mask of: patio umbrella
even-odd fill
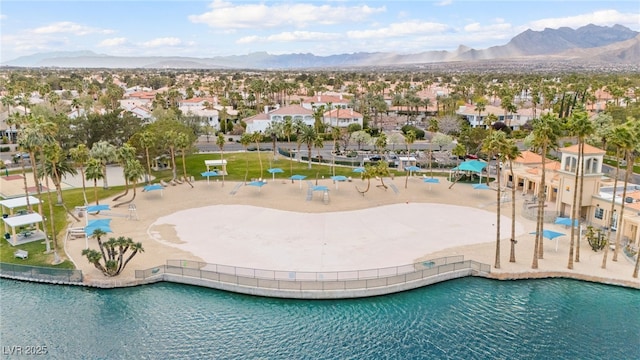
[[[423,181],[425,183],[439,183],[439,179],[435,178],[424,178]]]
[[[481,184],[474,184],[473,187],[474,189],[479,190],[483,190],[492,189],[489,186],[483,183],[479,183]]]
[[[349,179],[345,176],[341,175],[335,175],[337,176],[332,176],[331,178],[336,184],[336,189],[338,189],[338,182],[343,182],[348,180]]]
[[[143,190],[144,192],[148,192],[156,190],[160,190],[161,194],[162,197],[163,195],[163,186],[159,184],[150,184],[152,185],[148,185],[144,186]]]
[[[106,210],[110,210],[110,209],[109,205],[105,205],[107,204],[103,205],[97,205],[87,206],[86,208],[86,212],[89,213],[96,213],[100,211]]]
[[[357,167],[352,170],[355,173],[363,173],[365,172],[365,168],[361,167]]]
[[[201,176],[206,177],[207,177],[207,182],[209,185],[209,178],[212,177],[219,176],[218,172],[217,171],[213,171],[209,170],[201,173]]]
[[[301,187],[301,180],[305,179],[308,176],[296,174],[290,177],[291,180],[298,180],[300,184],[300,189]]]
[[[568,226],[571,226],[572,222],[570,218],[566,217],[557,217],[554,223],[556,224]],[[578,227],[579,223],[578,219],[574,219],[573,221],[573,225],[574,227]]]
[[[89,220],[88,224],[85,228],[85,234],[88,236],[92,236],[94,231],[98,229],[108,233],[108,232],[112,232],[110,225],[111,220],[112,219],[109,218],[105,219],[97,219]]]
[[[253,181],[248,183],[249,186],[254,186],[259,188],[259,191],[261,191],[261,187],[267,184],[263,181]]]
[[[410,166],[403,168],[411,174],[413,172],[418,171],[421,169],[417,166]]]
[[[284,172],[283,169],[279,168],[271,168],[266,170],[272,174],[273,180],[275,180],[275,174],[278,173],[282,173]]]
[[[566,234],[547,229],[543,229],[542,236],[550,240],[556,239],[556,253],[558,249],[558,240],[557,238],[561,236],[565,236]],[[537,232],[532,232],[529,234],[537,234]]]

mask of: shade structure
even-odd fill
[[[554,223],[560,225],[571,226],[573,222],[573,226],[575,227],[578,227],[579,223],[578,219],[574,219],[572,223],[572,221],[570,218],[566,217],[557,217]]]
[[[259,191],[261,191],[261,187],[267,184],[263,181],[252,181],[247,184],[247,185],[252,186],[258,187],[259,189]]]
[[[425,183],[439,183],[439,179],[435,178],[424,178],[423,181]]]
[[[270,168],[266,170],[271,174],[272,174],[272,179],[275,180],[275,174],[278,173],[284,173],[284,170],[280,168]]]
[[[355,173],[363,173],[365,172],[365,168],[361,167],[357,167],[352,170]]]
[[[213,171],[209,170],[201,173],[201,176],[206,177],[207,177],[207,182],[209,185],[210,177],[220,176],[218,175],[220,175],[217,171]]]
[[[487,166],[487,163],[477,160],[469,160],[471,161],[466,161],[462,163],[458,166],[451,170],[470,171],[478,173],[481,173],[483,169]]]
[[[160,190],[161,194],[161,196],[163,196],[163,192],[162,192],[164,188],[162,185],[158,184],[150,184],[152,185],[148,185],[144,186],[143,190],[144,192],[148,192],[156,190]]]
[[[566,234],[547,229],[543,229],[542,236],[550,240],[556,239],[556,246],[555,250],[557,253],[558,247],[558,237],[563,236],[567,235]],[[537,234],[537,232],[532,232],[529,234]]]
[[[481,184],[474,184],[473,187],[474,189],[479,190],[483,190],[492,189],[489,186],[483,183],[479,183]]]
[[[301,181],[302,180],[306,178],[308,176],[297,174],[295,174],[290,177],[291,180],[298,180],[299,182],[300,188],[302,188]]]
[[[336,189],[338,189],[338,182],[343,182],[348,180],[349,179],[345,176],[341,175],[334,175],[336,176],[331,176],[331,179],[335,182],[336,186]]]
[[[410,166],[403,168],[407,171],[412,172],[418,171],[421,169],[417,166]]]
[[[105,205],[99,205],[101,204],[97,205],[87,206],[86,209],[87,213],[93,213],[106,210],[110,210],[110,209],[109,205],[103,204]]]
[[[112,232],[110,225],[111,220],[112,219],[109,218],[105,219],[97,219],[89,220],[87,226],[85,226],[85,234],[88,236],[92,236],[95,230],[99,229],[106,233]]]
[[[327,186],[321,185],[315,185],[317,186],[313,186],[312,189],[314,191],[329,191],[329,188]]]

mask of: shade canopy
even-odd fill
[[[163,188],[163,186],[159,184],[151,184],[153,185],[148,185],[144,186],[143,190],[146,192],[151,191],[158,190],[162,190]]]
[[[357,167],[352,170],[352,171],[356,173],[364,173],[366,171],[365,168],[361,167]]]
[[[470,171],[478,173],[481,173],[483,169],[487,166],[487,163],[477,160],[469,160],[471,161],[466,161],[462,163],[457,167],[453,168],[454,172],[455,170],[464,171]]]
[[[27,206],[27,197],[22,197],[14,198],[0,201],[0,206],[12,209],[19,207],[23,207]],[[31,205],[40,204],[40,200],[32,196],[28,196],[29,204]]]
[[[417,166],[413,165],[414,166],[410,166],[403,168],[407,171],[412,172],[418,171],[421,169]]]
[[[435,178],[424,178],[423,181],[425,183],[439,183],[439,179]]]
[[[94,205],[88,206],[86,207],[86,211],[89,213],[107,210],[111,210],[110,209],[109,205],[104,204],[100,204],[98,205]]]
[[[489,186],[483,183],[479,183],[481,184],[473,184],[473,188],[477,190],[481,190],[492,189]]]
[[[271,168],[266,170],[268,171],[268,172],[272,174],[281,173],[285,172],[284,171],[283,169],[279,168]]]
[[[39,223],[43,221],[43,219],[41,215],[37,213],[32,213],[24,215],[3,218],[4,222],[9,226],[13,228],[30,224]]]
[[[555,250],[557,253],[558,247],[558,237],[566,235],[566,234],[547,229],[543,229],[542,236],[550,240],[556,239],[556,245]],[[537,232],[532,232],[529,234],[537,234]]]
[[[97,219],[89,220],[88,224],[85,228],[85,234],[88,236],[92,236],[95,230],[100,230],[106,233],[111,232],[112,232],[110,225],[111,220],[112,219],[109,218],[105,219]]]
[[[346,181],[349,179],[345,176],[341,175],[337,175],[335,176],[331,176],[331,179],[334,181]]]
[[[570,226],[572,225],[572,221],[570,218],[566,217],[557,217],[554,223],[557,224],[561,225]],[[579,225],[579,223],[578,219],[574,219],[573,221],[573,225],[574,227],[578,227]]]
[[[315,191],[329,191],[329,188],[327,186],[321,185],[315,185],[317,186],[313,186],[312,190]]]
[[[306,178],[308,176],[296,174],[290,177],[291,180],[302,180]]]
[[[248,185],[251,186],[261,187],[267,184],[263,181],[251,181],[253,182],[249,182]]]
[[[219,176],[218,172],[216,171],[206,171],[201,173],[201,176],[206,177],[212,177]]]

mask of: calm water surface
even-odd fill
[[[171,284],[160,284],[126,289],[104,290],[36,284],[0,279],[0,336],[3,358],[20,358],[9,354],[13,346],[47,346],[47,358],[58,359],[398,359],[640,359],[640,291],[569,280],[544,280],[503,282],[477,278],[465,278],[394,295],[354,300],[326,301],[281,300],[240,295],[203,288]]]

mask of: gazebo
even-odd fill
[[[27,197],[18,197],[0,201],[0,206],[2,210],[3,215],[10,216],[14,215],[14,209],[28,206],[27,205]],[[32,196],[28,196],[29,204],[32,205],[38,205],[38,210],[41,214],[42,212],[41,204],[40,200]]]
[[[39,225],[43,222],[43,217],[37,213],[31,213],[24,215],[10,216],[3,219],[5,230],[5,239],[14,246],[40,240],[47,238],[45,234],[41,229],[43,228]],[[16,233],[16,228],[20,229],[20,231]]]
[[[227,171],[226,170],[227,160],[221,159],[223,160],[204,160],[204,163],[207,171],[208,171],[212,170],[209,168],[214,167],[215,171],[220,175],[228,175]]]

